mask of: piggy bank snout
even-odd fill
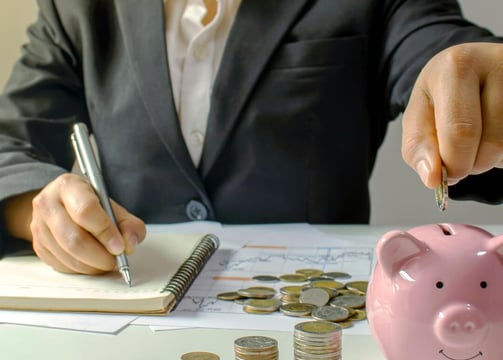
[[[482,342],[487,335],[489,327],[485,316],[476,308],[468,304],[457,304],[444,307],[438,314],[434,326],[435,334],[440,342],[447,346],[454,347],[469,347]]]

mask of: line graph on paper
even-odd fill
[[[266,286],[273,287],[278,290],[283,286],[295,284],[285,282],[267,283],[255,281],[251,278],[256,275],[279,275],[295,273],[296,269],[307,268],[319,269],[325,272],[332,271],[339,271],[349,273],[353,278],[343,281],[368,280],[374,264],[374,249],[370,247],[333,247],[327,246],[313,247],[257,246],[244,246],[238,250],[222,249],[216,252],[208,263],[203,271],[194,282],[184,298],[177,307],[177,311],[188,312],[221,313],[243,314],[242,305],[227,301],[217,300],[216,295],[223,292],[233,291],[251,286]]]

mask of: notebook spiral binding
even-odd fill
[[[213,253],[218,249],[220,241],[217,236],[212,234],[206,234],[193,251],[189,258],[184,262],[173,276],[169,283],[165,286],[162,292],[170,292],[175,296],[177,304],[181,300],[186,292],[207,262]]]

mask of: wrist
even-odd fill
[[[36,190],[13,196],[5,200],[3,208],[4,223],[8,234],[13,237],[30,241],[32,240],[32,235],[30,227],[32,216],[32,202],[34,197],[38,194],[39,190]]]

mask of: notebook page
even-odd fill
[[[180,266],[187,258],[202,237],[201,235],[156,233],[149,234],[143,243],[137,247],[135,253],[128,257],[132,279],[132,287],[128,288],[118,270],[103,275],[93,276],[59,273],[34,256],[6,257],[0,260],[0,305],[1,298],[10,296],[39,298],[108,299],[131,299],[160,296],[160,292]]]

